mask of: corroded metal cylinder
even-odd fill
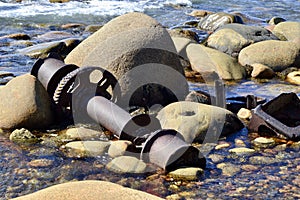
[[[87,107],[87,112],[90,117],[96,122],[102,125],[116,135],[119,139],[126,140],[134,141],[138,137],[143,137],[149,135],[154,131],[161,129],[160,123],[157,118],[152,117],[146,114],[138,115],[132,118],[129,113],[124,110],[109,100],[101,96],[96,96],[89,100]]]
[[[171,171],[177,169],[181,167],[195,167],[206,168],[206,160],[203,156],[198,149],[186,143],[184,139],[180,133],[174,130],[170,129],[166,129],[164,130],[158,130],[152,133],[150,137],[145,141],[141,154],[141,159],[147,162],[155,163],[156,164],[167,171]]]
[[[56,88],[65,75],[73,71],[79,67],[73,64],[67,65],[60,59],[58,55],[54,54],[48,54],[50,55],[46,58],[42,59],[38,59],[33,66],[31,72],[31,74],[38,78],[49,94],[52,97]]]

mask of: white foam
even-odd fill
[[[165,1],[161,0],[154,1],[150,0],[135,1],[125,0],[122,1],[118,0],[93,0],[81,2],[79,1],[72,1],[65,3],[49,3],[49,0],[23,0],[22,3],[6,3],[0,2],[0,7],[1,17],[14,17],[23,16],[23,17],[39,15],[53,15],[53,14],[61,16],[81,14],[104,15],[118,15],[126,13],[135,11],[142,12],[146,9],[161,8],[166,4],[170,4],[191,5],[192,3],[188,0],[169,0]]]

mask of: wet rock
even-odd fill
[[[190,13],[189,14],[190,16],[197,17],[204,17],[210,14],[213,14],[213,12],[205,10],[195,10]]]
[[[203,169],[199,168],[181,168],[179,169],[178,169],[169,173],[168,172],[168,176],[172,178],[176,181],[193,181],[198,180],[200,175],[204,173]]]
[[[287,21],[283,18],[279,17],[272,17],[268,22],[268,24],[272,25],[276,25],[282,22],[283,22]]]
[[[241,171],[240,167],[230,163],[221,163],[217,165],[217,169],[218,168],[222,170],[222,175],[231,177],[235,175]]]
[[[9,137],[10,140],[14,142],[22,144],[35,143],[39,142],[39,139],[33,134],[28,130],[24,128],[20,129],[17,129],[12,132]]]
[[[28,74],[24,74],[26,75],[19,76],[13,79],[4,86],[0,88],[0,127],[4,129],[23,128],[33,129],[44,128],[51,124],[53,121],[53,114],[51,108],[50,98],[42,85],[35,77]]]
[[[0,85],[4,85],[6,84],[15,77],[13,73],[10,72],[0,71]]]
[[[217,154],[211,154],[207,157],[211,159],[213,163],[218,163],[223,162],[225,158],[224,157],[224,156]]]
[[[9,38],[9,39],[20,40],[30,40],[31,38],[30,36],[24,33],[15,33],[13,34],[5,35],[0,37],[0,39]]]
[[[275,74],[273,70],[269,67],[265,65],[257,63],[255,63],[251,65],[253,68],[252,72],[251,73],[251,77],[256,78],[264,79],[268,79],[273,78]]]
[[[71,33],[60,31],[51,31],[44,34],[40,35],[37,36],[38,41],[39,40],[44,41],[57,40],[61,40],[67,38],[71,38],[73,35]]]
[[[282,41],[269,40],[253,44],[241,50],[238,59],[240,64],[244,66],[248,65],[252,65],[256,63],[262,64],[268,66],[274,71],[281,71],[287,68],[292,66],[296,66],[300,65],[300,48],[296,44],[292,42]]]
[[[217,150],[218,150],[230,147],[230,144],[228,143],[220,143],[222,144],[218,144],[215,148]]]
[[[267,30],[263,28],[254,26],[250,26],[241,24],[229,24],[221,27],[208,37],[207,46],[218,50],[228,54],[234,57],[237,57],[240,51],[247,46],[254,43],[266,40],[278,40],[277,37]]]
[[[234,142],[235,142],[235,146],[238,147],[246,147],[246,145],[244,141],[240,139],[236,138]]]
[[[186,96],[185,101],[189,101],[194,102],[206,104],[210,105],[212,101],[212,98],[214,102],[215,100],[215,98],[214,98],[208,94],[207,94],[204,92],[194,91],[192,91]]]
[[[229,152],[232,153],[236,154],[237,155],[249,155],[254,153],[256,151],[253,149],[242,147],[238,147],[236,148],[230,149]]]
[[[258,167],[253,165],[245,164],[246,165],[242,165],[241,168],[242,170],[247,171],[256,171],[260,169]]]
[[[187,60],[188,60],[186,47],[187,48],[189,44],[196,44],[196,41],[186,38],[182,37],[172,37],[173,42],[175,46],[177,53],[183,58]]]
[[[146,164],[142,161],[134,157],[126,156],[121,156],[115,158],[106,165],[106,167],[107,169],[116,173],[127,173],[140,174],[145,172],[146,168]]]
[[[25,48],[19,50],[19,53],[26,55],[33,58],[45,57],[51,52],[55,52],[61,55],[61,56],[65,56],[67,54],[77,46],[80,42],[80,40],[76,39],[66,39],[64,40],[56,41],[52,42],[48,42],[39,44]]]
[[[219,77],[225,80],[236,80],[243,79],[246,74],[245,69],[238,63],[236,59],[226,54],[214,49],[209,48],[199,44],[189,44],[187,48],[187,55],[191,64],[192,69],[199,72],[201,74],[207,74],[218,73]],[[209,78],[204,77],[204,79],[211,79]]]
[[[70,142],[65,145],[64,148],[66,148],[66,154],[70,157],[94,157],[103,155],[108,149],[110,145],[110,142],[102,141],[76,141],[74,142]]]
[[[102,25],[88,25],[85,29],[84,31],[86,32],[90,32],[93,33],[97,31],[104,26]]]
[[[154,19],[142,13],[129,13],[113,19],[81,43],[66,57],[65,62],[75,64],[79,66],[100,66],[108,70],[117,78],[120,91],[118,100],[118,104],[124,107],[128,107],[128,104],[138,106],[151,106],[155,104],[166,105],[178,99],[184,99],[188,91],[188,86],[184,77],[184,72],[172,40],[166,29],[165,29]],[[142,87],[141,83],[145,83],[144,86]],[[177,82],[184,82],[179,84]]]
[[[280,162],[279,161],[279,160],[275,158],[263,156],[252,156],[254,157],[250,157],[249,160],[250,164],[257,165],[268,165],[276,163]]]
[[[270,147],[275,145],[275,143],[274,139],[271,138],[259,137],[257,138],[253,141],[253,144],[258,147],[264,147],[262,148]]]
[[[194,32],[194,31],[183,29],[173,29],[168,31],[170,35],[172,38],[172,39],[177,37],[181,37],[189,39],[196,42],[199,41],[199,37],[198,37],[197,33]]]
[[[237,115],[240,119],[245,120],[246,120],[250,119],[252,115],[250,110],[245,108],[242,108],[238,111]]]
[[[67,199],[78,200],[86,199],[90,200],[109,199],[116,199],[133,200],[140,199],[157,200],[161,200],[161,198],[147,193],[122,186],[114,183],[102,181],[90,180],[82,181],[65,183],[56,185],[43,189],[31,194],[16,198],[13,200],[33,200],[48,199],[63,200]]]
[[[34,159],[36,160],[31,160],[28,164],[29,167],[34,167],[38,168],[51,167],[54,163],[54,161],[53,160],[45,159]]]
[[[234,23],[243,23],[242,18],[241,18],[238,16],[222,12],[217,12],[219,13],[215,13],[207,15],[207,16],[200,20],[199,25],[198,23],[198,28],[201,29],[205,30],[214,31],[220,27],[227,24]]]
[[[287,81],[293,84],[295,84],[300,85],[300,71],[294,71],[290,73],[289,73],[286,78]]]
[[[77,127],[79,128],[70,128],[66,130],[65,134],[67,138],[74,140],[95,140],[99,139],[103,137],[103,131],[98,131],[82,127]]]
[[[239,130],[244,126],[238,118],[231,112],[227,110],[222,108],[204,104],[192,102],[183,101],[170,104],[159,111],[157,117],[160,121],[163,129],[174,129],[182,134],[186,142],[190,143],[194,141],[203,141],[206,137],[214,140],[216,142],[220,134],[223,136],[228,135],[235,132]]]
[[[286,40],[290,41],[300,37],[300,22],[282,22],[278,24],[277,24],[273,30],[273,34],[274,34],[279,38],[282,40]]]
[[[61,28],[66,29],[72,29],[76,28],[85,27],[85,25],[80,23],[69,23],[61,25]]]
[[[116,157],[125,155],[126,149],[127,151],[128,146],[132,145],[132,142],[123,140],[119,140],[117,141],[113,141],[110,146],[108,150],[108,154],[109,156],[114,158]]]

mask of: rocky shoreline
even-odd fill
[[[31,36],[20,33],[1,37],[0,41],[17,41],[30,46],[19,51],[33,58],[46,57],[49,52],[56,52],[63,56],[66,64],[75,64],[80,67],[89,66],[103,66],[120,81],[121,97],[125,98],[136,86],[127,82],[134,82],[138,74],[128,75],[127,73],[146,63],[159,63],[173,68],[166,71],[159,69],[162,74],[157,78],[171,81],[163,83],[172,85],[178,99],[186,101],[172,103],[172,95],[154,84],[145,97],[143,92],[137,92],[131,103],[149,108],[149,112],[156,113],[164,129],[174,129],[181,133],[186,141],[206,153],[208,168],[185,168],[166,173],[153,164],[144,162],[133,156],[127,155],[127,151],[132,145],[131,141],[116,141],[113,134],[100,126],[92,127],[85,127],[80,124],[62,130],[53,111],[52,102],[43,86],[34,76],[26,74],[15,78],[9,73],[0,73],[0,80],[3,85],[0,89],[0,126],[2,134],[25,149],[31,149],[32,159],[25,163],[25,168],[15,168],[15,175],[24,178],[29,170],[33,173],[32,177],[39,176],[5,190],[6,198],[11,198],[29,193],[23,189],[25,185],[40,185],[48,181],[40,173],[52,168],[59,169],[56,164],[59,157],[70,161],[69,165],[62,166],[66,174],[50,178],[51,185],[76,180],[103,179],[169,199],[196,198],[210,198],[217,199],[223,197],[223,192],[213,193],[213,189],[217,191],[226,190],[227,197],[256,199],[255,195],[261,191],[261,197],[270,198],[274,197],[299,198],[298,186],[300,182],[298,177],[300,161],[299,153],[300,143],[287,138],[268,136],[248,132],[246,128],[250,116],[243,117],[241,113],[236,114],[214,105],[206,105],[202,98],[186,99],[188,92],[188,85],[175,83],[167,74],[178,74],[190,80],[212,85],[216,79],[227,83],[248,79],[275,79],[284,81],[288,84],[300,84],[299,74],[300,62],[300,22],[286,22],[282,19],[276,18],[272,19],[267,27],[247,25],[247,19],[240,14],[214,13],[207,11],[196,11],[190,14],[195,16],[195,20],[184,25],[185,29],[175,29],[166,31],[158,22],[148,16],[138,13],[131,13],[115,18],[90,36],[83,40],[63,31],[54,31],[37,37],[42,43],[30,47]],[[19,199],[38,199],[43,195],[54,194],[53,198],[65,198],[70,195],[76,199],[97,191],[101,194],[101,190],[83,190],[81,196],[74,197],[74,191],[61,192],[66,185],[61,184]],[[124,189],[124,195],[128,195],[126,199],[131,199],[131,195],[139,195],[151,199],[157,197],[131,190]],[[83,164],[87,167],[87,173],[81,170],[80,175],[72,176],[72,166]],[[221,138],[211,143],[201,144],[211,134],[215,134]],[[82,26],[78,23],[61,26],[66,29],[75,29]],[[203,40],[196,34],[195,29],[206,32],[207,37]],[[77,183],[79,188],[94,187],[83,181]],[[113,178],[119,174],[132,177],[125,180]],[[160,103],[165,107],[158,111],[151,106]],[[122,193],[110,193],[102,197],[113,198]],[[272,194],[268,191],[273,185],[267,181],[274,181],[277,188],[271,188]],[[132,181],[136,175],[143,177],[141,181]],[[103,170],[107,176],[113,174],[111,178],[100,177]],[[253,174],[261,178],[246,180]],[[225,184],[218,190],[218,181]],[[144,69],[142,73],[155,73]],[[92,182],[96,185],[108,183]],[[60,155],[50,160],[55,154]],[[75,190],[71,184],[68,188]],[[213,188],[206,192],[208,186]],[[263,175],[264,170],[268,176]]]

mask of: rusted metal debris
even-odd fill
[[[206,160],[199,150],[191,145],[185,142],[181,134],[174,130],[165,130],[161,129],[161,125],[157,119],[148,115],[144,114],[133,117],[128,113],[110,100],[111,97],[107,91],[110,85],[113,89],[117,81],[111,73],[99,67],[83,67],[79,68],[75,65],[65,65],[63,61],[59,59],[54,55],[44,59],[39,59],[33,66],[31,74],[36,76],[47,90],[49,94],[57,105],[63,107],[63,110],[76,114],[80,121],[88,118],[110,130],[119,139],[131,141],[136,146],[135,150],[139,150],[140,156],[144,161],[156,164],[167,171],[173,170],[182,167],[195,167],[206,168]],[[98,82],[94,83],[90,78],[94,71],[100,73]]]
[[[293,140],[300,140],[300,100],[298,96],[294,93],[282,93],[277,97],[270,101],[262,105],[258,105],[255,109],[252,110],[252,117],[249,124],[249,129],[256,132],[261,133],[275,134],[279,136],[283,136]]]

